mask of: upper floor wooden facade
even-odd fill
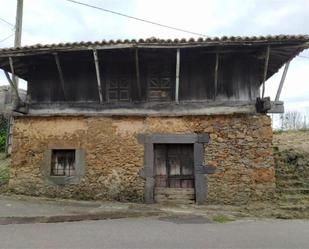
[[[151,39],[144,41],[126,41],[90,43],[62,44],[46,46],[39,45],[17,49],[5,49],[0,51],[0,67],[28,81],[28,93],[30,101],[30,110],[40,110],[53,109],[52,113],[56,114],[58,109],[67,109],[71,112],[83,110],[87,112],[110,112],[107,110],[121,110],[126,113],[125,109],[130,110],[156,110],[162,110],[166,113],[186,108],[196,110],[219,106],[224,107],[239,106],[254,106],[256,100],[260,95],[260,88],[263,83],[276,72],[279,68],[308,46],[308,36],[284,37],[246,38],[228,38],[204,40],[175,41]]]

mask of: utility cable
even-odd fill
[[[5,41],[13,36],[14,36],[15,33],[14,33],[10,34],[10,35],[6,37],[1,40],[0,39],[0,43],[4,42]]]
[[[199,33],[194,32],[176,27],[171,26],[163,24],[148,20],[132,16],[118,12],[110,10],[96,6],[73,0],[65,0],[69,2],[70,2],[84,6],[106,12],[120,16],[132,19],[146,23],[174,30],[182,32],[187,33],[198,36],[207,37],[206,35]]]
[[[0,20],[10,26],[14,28],[15,30],[15,25],[11,23],[0,17]]]

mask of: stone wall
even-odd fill
[[[272,152],[272,134],[270,117],[263,115],[223,115],[219,116],[154,117],[19,117],[15,119],[11,170],[10,189],[16,193],[57,197],[87,199],[96,199],[143,202],[144,180],[138,176],[138,172],[143,166],[143,145],[138,143],[137,136],[142,133],[194,133],[209,132],[211,140],[209,144],[205,146],[205,164],[211,164],[217,166],[217,173],[208,177],[208,203],[244,203],[250,200],[270,198],[275,188],[274,168]],[[43,174],[43,164],[44,152],[49,148],[83,148],[86,152],[86,162],[85,173],[78,184],[64,186],[54,185],[47,182]]]

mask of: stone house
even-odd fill
[[[277,99],[272,101],[264,96],[265,81],[300,52],[308,46],[309,36],[269,36],[265,37],[232,37],[180,40],[164,40],[153,38],[142,40],[126,40],[39,45],[5,49],[0,49],[0,68],[28,81],[27,101],[16,103],[9,188],[16,193],[54,197],[132,201],[149,203],[167,201],[206,203],[244,203],[250,200],[271,198],[275,187],[271,121],[267,113],[283,113],[283,103]],[[14,85],[14,76],[10,81]]]

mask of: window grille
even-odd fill
[[[52,152],[52,156],[51,175],[54,176],[74,176],[75,174],[75,150],[53,150]]]

